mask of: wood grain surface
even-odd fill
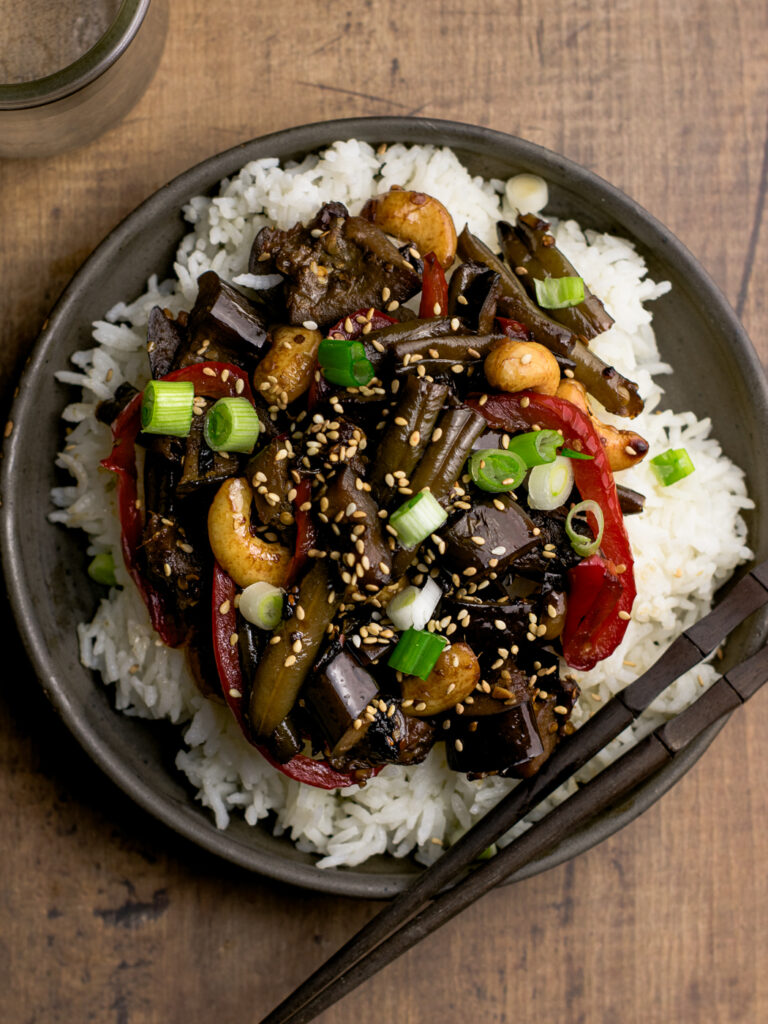
[[[477,123],[520,135],[576,159],[626,191],[670,227],[702,261],[740,314],[765,362],[768,358],[768,226],[765,222],[768,40],[768,8],[764,1],[662,0],[465,0],[461,3],[309,0],[172,0],[171,25],[162,65],[143,99],[125,121],[85,149],[42,160],[0,161],[0,366],[5,413],[17,374],[57,294],[99,240],[142,199],[190,164],[244,139],[284,127],[332,117],[374,114],[418,114]],[[195,849],[133,806],[90,762],[45,704],[6,611],[6,666],[0,691],[0,1019],[7,1024],[193,1024],[255,1021],[375,911],[372,904],[315,896],[248,875]],[[718,1024],[768,1021],[768,783],[768,692],[726,727],[702,761],[674,790],[627,829],[571,863],[488,898],[323,1016],[321,1022],[560,1022],[564,1024]]]

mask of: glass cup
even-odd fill
[[[165,0],[0,0],[0,157],[28,157],[48,155],[85,144],[119,121],[136,103],[152,79],[162,52],[169,18]]]

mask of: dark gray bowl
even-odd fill
[[[727,302],[689,252],[660,224],[624,194],[565,158],[517,138],[477,127],[425,119],[383,117],[334,121],[290,129],[255,140],[210,158],[163,187],[123,221],[91,255],[61,297],[23,375],[20,391],[12,412],[13,431],[5,447],[1,519],[4,567],[18,626],[47,696],[87,752],[134,800],[183,835],[231,861],[274,878],[316,890],[354,896],[384,898],[399,892],[418,869],[413,863],[380,856],[357,869],[320,870],[285,839],[273,838],[266,827],[251,828],[235,818],[227,832],[219,832],[173,767],[167,728],[118,715],[113,709],[107,689],[79,663],[75,624],[91,617],[98,597],[86,575],[82,537],[47,523],[50,490],[55,481],[54,456],[62,441],[61,409],[73,396],[52,375],[67,366],[72,351],[90,346],[90,324],[116,302],[143,293],[148,275],[169,273],[177,244],[186,230],[179,209],[191,196],[212,191],[218,182],[250,160],[263,157],[298,158],[339,138],[450,145],[474,174],[503,178],[524,170],[541,174],[549,181],[552,213],[577,217],[582,224],[635,239],[653,277],[672,281],[673,292],[654,303],[655,324],[664,357],[681,372],[665,381],[669,404],[710,416],[725,451],[742,464],[758,508],[768,508],[768,475],[762,449],[768,430],[768,391],[757,355]],[[696,761],[714,736],[714,729],[620,806],[603,815],[515,877],[521,878],[562,862],[612,834],[654,802]],[[765,634],[764,619],[738,631],[728,649],[731,661],[752,652]],[[750,543],[762,560],[768,553],[765,523],[754,513],[749,517]]]

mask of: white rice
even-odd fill
[[[235,809],[252,825],[274,812],[276,833],[288,833],[300,849],[319,853],[318,866],[356,865],[375,853],[411,855],[428,864],[515,784],[495,777],[473,782],[447,769],[441,744],[416,767],[389,766],[365,787],[330,793],[297,784],[273,769],[245,742],[227,710],[202,698],[188,673],[184,653],[166,648],[152,631],[144,605],[122,564],[112,475],[97,466],[110,449],[110,431],[93,417],[95,406],[127,379],[139,386],[147,379],[146,322],[156,303],[177,312],[194,304],[197,277],[209,268],[244,288],[272,283],[247,274],[248,254],[256,232],[270,222],[284,228],[311,217],[322,202],[339,199],[355,214],[367,197],[397,184],[434,194],[450,209],[459,228],[467,221],[474,232],[494,246],[496,219],[514,217],[505,200],[504,183],[473,178],[448,149],[392,145],[382,156],[365,143],[345,140],[297,165],[282,167],[273,158],[253,162],[221,186],[217,197],[194,197],[183,211],[193,229],[179,245],[173,281],[150,279],[146,293],[130,304],[120,303],[94,324],[94,347],[73,356],[74,370],[58,374],[61,382],[82,387],[81,399],[66,407],[62,417],[73,427],[57,463],[73,475],[73,485],[54,490],[52,520],[88,532],[88,555],[112,551],[119,585],[101,603],[92,622],[79,626],[82,662],[113,687],[116,707],[126,714],[181,723],[185,744],[175,761],[222,830]],[[626,521],[635,554],[638,595],[624,643],[583,679],[584,693],[572,719],[577,725],[654,662],[670,641],[708,609],[716,589],[749,554],[741,511],[751,507],[741,471],[724,456],[706,421],[687,413],[655,412],[663,390],[656,378],[671,370],[660,358],[646,304],[666,292],[669,284],[649,281],[643,261],[629,241],[582,230],[572,220],[556,226],[557,241],[616,320],[615,327],[592,343],[593,349],[640,385],[647,409],[632,423],[657,453],[670,447],[686,447],[697,471],[672,487],[660,488],[646,462],[621,474],[621,481],[647,495],[646,511]],[[717,676],[707,664],[687,674],[660,698],[634,729],[619,737],[596,761],[601,765],[690,701]]]

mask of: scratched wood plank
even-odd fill
[[[768,13],[762,0],[726,5],[710,0],[535,3],[531,0],[349,4],[286,0],[277,7],[238,0],[173,0],[170,34],[162,66],[144,99],[126,121],[85,150],[42,161],[0,162],[0,376],[6,409],[16,374],[58,292],[105,233],[153,189],[199,159],[253,135],[328,117],[411,113],[473,122],[522,135],[579,161],[626,190],[667,224],[698,256],[733,303],[768,364],[766,180]],[[10,636],[13,671],[0,691],[0,983],[3,1022],[109,1021],[118,1024],[194,1024],[211,1019],[254,1021],[374,912],[375,906],[303,893],[249,875],[200,852],[133,807],[90,763],[46,706],[15,637]],[[701,763],[662,801],[623,832],[573,862],[487,899],[320,1018],[324,1024],[351,1024],[360,1020],[524,1022],[552,1018],[568,1024],[754,1023],[768,1018],[767,807],[763,762],[768,742],[768,695],[762,694],[746,714],[731,721]]]

